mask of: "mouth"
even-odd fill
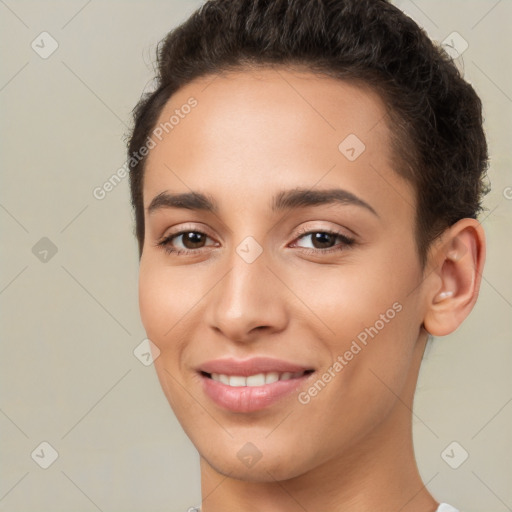
[[[268,408],[272,406],[284,405],[284,400],[300,388],[305,387],[315,373],[315,369],[279,360],[268,358],[253,358],[248,360],[220,359],[205,363],[196,369],[200,377],[203,392],[206,397],[222,409],[232,412],[245,413],[252,412]]]

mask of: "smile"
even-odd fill
[[[231,375],[215,373],[209,374],[205,373],[205,375],[213,380],[231,387],[257,387],[266,385],[281,381],[300,378],[313,370],[307,370],[292,373],[290,372],[276,372],[260,373],[248,376],[236,375]]]
[[[241,413],[253,412],[267,408],[283,400],[306,385],[315,371],[311,366],[299,363],[267,357],[253,357],[248,359],[222,358],[208,361],[198,365],[195,369],[199,375],[205,397],[224,410]]]

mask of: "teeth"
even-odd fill
[[[279,373],[277,372],[270,372],[265,375],[265,384],[268,384],[276,382],[279,380]]]
[[[249,376],[245,379],[246,381],[246,385],[249,386],[260,386],[264,385],[266,381],[265,379],[265,375],[261,373],[259,374]]]
[[[243,376],[230,376],[229,379],[229,386],[236,387],[247,386],[246,381],[247,379]]]
[[[250,387],[259,386],[276,382],[279,380],[289,380],[293,378],[297,378],[302,376],[305,373],[300,371],[295,373],[287,372],[280,373],[276,372],[263,373],[252,375],[247,377],[243,376],[230,376],[223,374],[211,373],[211,379],[233,387],[239,387],[246,386]]]

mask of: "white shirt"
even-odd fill
[[[439,507],[437,508],[436,512],[460,512],[456,509],[450,505],[446,503],[440,503]],[[190,508],[187,512],[200,512],[201,510],[199,505],[198,507],[194,507]]]
[[[437,508],[436,512],[459,512],[458,509],[456,509],[452,506],[446,503],[440,503],[439,507]]]

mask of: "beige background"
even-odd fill
[[[134,1],[46,1],[0,0],[1,68],[0,76],[1,152],[0,224],[3,236],[0,285],[2,336],[0,415],[1,440],[0,511],[183,511],[200,501],[198,456],[171,412],[151,366],[144,366],[132,353],[145,336],[137,310],[137,255],[126,179],[100,201],[92,195],[125,161],[124,140],[132,109],[144,88],[150,86],[155,45],[166,33],[201,4],[198,0]],[[434,40],[442,41],[455,30],[469,45],[462,57],[465,73],[483,99],[492,160],[490,175],[493,189],[486,199],[487,213],[481,217],[488,239],[488,258],[478,305],[464,325],[454,334],[435,341],[429,349],[421,373],[415,405],[414,430],[417,459],[423,479],[436,498],[456,505],[466,512],[501,512],[512,510],[512,460],[511,283],[512,183],[510,150],[512,99],[510,20],[512,16],[511,0],[397,0],[397,4],[423,26]],[[45,30],[58,42],[58,49],[44,60],[30,45]],[[459,461],[465,449],[470,457],[457,469],[452,469],[440,455],[451,442],[457,441],[451,460]],[[38,446],[46,440],[60,455],[47,470],[36,464],[50,461],[50,449]],[[38,242],[46,236],[58,251],[53,256],[47,241]],[[49,38],[39,52],[52,48]]]

